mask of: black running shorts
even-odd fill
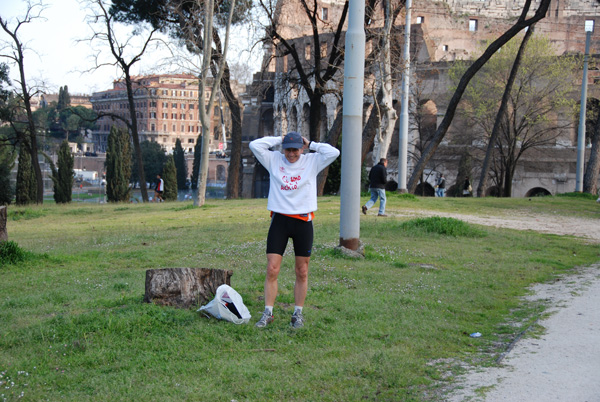
[[[267,239],[267,254],[276,254],[283,255],[285,251],[289,238],[292,238],[295,252],[295,256],[302,257],[310,257],[313,241],[313,226],[312,221],[305,221],[276,213],[274,213],[271,222]]]

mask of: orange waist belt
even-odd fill
[[[286,214],[278,213],[281,215],[304,221],[310,221],[314,220],[314,212],[309,212],[311,213],[301,214]],[[272,217],[274,213],[275,212],[271,211],[270,216]]]

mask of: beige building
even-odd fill
[[[159,143],[168,154],[174,149],[176,141],[179,138],[186,153],[193,153],[201,128],[198,106],[199,91],[197,78],[189,74],[166,74],[134,77],[134,98],[140,142],[145,140]],[[124,80],[114,81],[112,89],[94,93],[91,98],[93,109],[102,116],[98,121],[98,127],[93,133],[93,140],[99,152],[106,152],[108,134],[113,124],[124,128],[125,124],[119,118],[129,120],[129,104]],[[211,152],[217,152],[224,147],[224,135],[221,123],[221,110],[217,101],[213,108],[208,111],[211,123],[209,144]],[[229,112],[227,106],[223,103],[223,113],[226,137],[229,130]],[[208,100],[210,96],[210,86],[203,95]]]

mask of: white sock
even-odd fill
[[[295,306],[294,314],[295,313],[297,312],[302,313],[302,311],[303,307],[301,306]]]
[[[273,306],[265,306],[265,311],[267,311],[271,314],[269,315],[273,315]]]

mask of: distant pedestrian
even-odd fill
[[[444,197],[445,195],[445,178],[443,174],[440,174],[440,175],[437,180],[436,187],[436,193],[438,197]]]
[[[385,211],[386,199],[385,186],[387,182],[387,172],[386,168],[388,163],[386,158],[381,158],[378,164],[372,167],[371,171],[369,173],[369,180],[370,182],[369,189],[371,193],[371,197],[367,203],[361,207],[362,213],[366,215],[368,209],[372,207],[379,197],[380,202],[379,207],[378,216],[386,217]]]
[[[472,195],[472,187],[470,181],[468,177],[466,177],[465,180],[463,188],[463,197],[471,197]]]
[[[158,175],[157,173],[157,183],[155,189],[155,202],[162,202],[164,201],[163,197],[164,187],[164,181],[159,173]]]

